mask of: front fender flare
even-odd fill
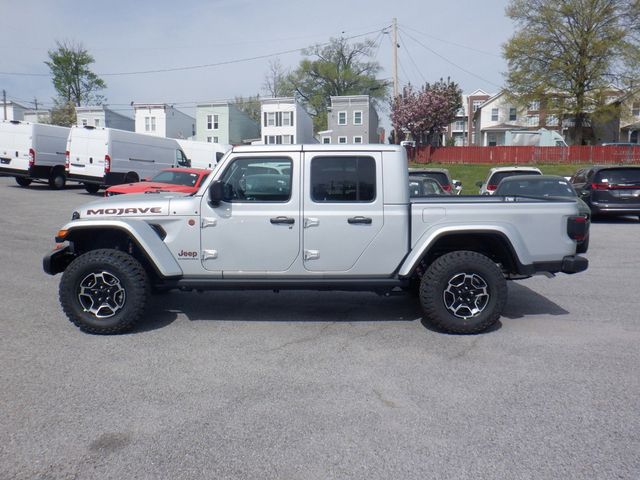
[[[65,225],[62,229],[67,231],[65,239],[72,239],[74,232],[85,231],[114,230],[124,231],[137,245],[147,258],[152,265],[162,277],[177,277],[183,275],[183,271],[175,259],[167,246],[149,224],[145,221],[134,219],[128,219],[106,220],[90,220],[74,221]]]

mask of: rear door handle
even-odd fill
[[[372,219],[368,217],[358,216],[354,217],[348,218],[348,223],[351,224],[365,224],[367,225],[372,224]]]
[[[280,217],[271,218],[270,221],[271,224],[284,224],[291,225],[295,223],[295,219],[290,217],[278,216]]]

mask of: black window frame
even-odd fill
[[[378,197],[377,172],[377,164],[374,157],[366,155],[319,155],[311,159],[309,181],[309,196],[311,201],[316,204],[325,204],[329,203],[346,204],[371,204],[376,202]],[[328,159],[337,160],[356,160],[356,200],[340,200],[332,198],[330,199],[321,199],[316,197],[316,184],[314,184],[314,178],[317,174],[314,170],[314,164],[322,162],[327,162]],[[373,179],[372,183],[373,191],[371,198],[366,200],[359,200],[361,185],[361,181],[358,169],[358,162],[361,160],[370,161],[373,168]]]
[[[249,203],[254,204],[258,203],[273,204],[284,204],[290,202],[293,194],[293,158],[286,156],[279,156],[269,157],[265,156],[255,157],[239,156],[231,160],[219,178],[223,185],[223,189],[225,193],[223,200],[226,203]],[[246,168],[250,167],[249,163],[253,162],[258,163],[265,162],[282,164],[287,162],[288,166],[283,166],[288,169],[289,191],[286,199],[270,200],[259,199],[255,200],[243,198],[229,198],[226,194],[229,188],[225,186],[227,182],[224,177],[229,173],[237,161],[246,161],[248,165],[239,168]],[[244,173],[241,178],[245,178]],[[267,167],[257,167],[260,168],[269,168]]]

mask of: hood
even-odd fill
[[[82,205],[78,210],[81,219],[113,217],[136,217],[165,216],[169,214],[169,207],[171,200],[176,194],[168,195],[156,194],[152,195],[146,194],[130,194],[105,198]]]

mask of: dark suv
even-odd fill
[[[458,181],[451,179],[448,169],[432,168],[409,168],[409,175],[413,177],[422,177],[431,178],[437,181],[445,192],[448,194],[458,194],[462,187],[462,184]]]
[[[578,170],[570,179],[580,198],[584,200],[590,207],[593,215],[640,215],[640,166],[594,166]]]

